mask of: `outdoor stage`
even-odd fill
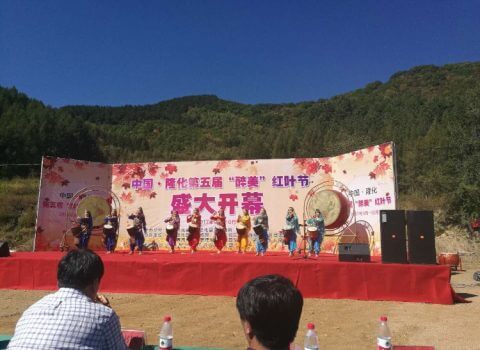
[[[248,280],[259,275],[276,273],[289,277],[303,293],[304,297],[315,298],[338,299],[378,300],[453,304],[455,294],[450,284],[450,267],[437,265],[382,264],[377,257],[372,263],[357,263],[337,262],[337,255],[323,254],[317,259],[290,258],[283,252],[272,252],[263,257],[248,254],[201,252],[194,254],[177,252],[173,255],[163,251],[149,252],[140,255],[129,255],[123,252],[110,255],[100,252],[105,265],[105,274],[101,283],[101,292],[161,294],[175,294],[235,296],[240,287]],[[59,252],[16,252],[10,257],[0,258],[0,289],[45,290],[53,290],[57,289],[56,278],[57,264],[63,254]]]

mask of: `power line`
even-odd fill
[[[42,165],[39,163],[35,163],[37,164],[0,164],[0,167],[19,166],[38,166]]]

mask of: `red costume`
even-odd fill
[[[227,243],[226,226],[226,218],[225,216],[213,215],[210,220],[214,220],[216,224],[215,228],[215,232],[214,243],[216,247],[218,250],[222,250],[226,243]]]
[[[197,247],[200,242],[201,217],[201,215],[197,214],[196,214],[195,213],[187,217],[187,221],[190,225],[189,226],[189,234],[187,238],[188,243],[192,250],[195,251]]]

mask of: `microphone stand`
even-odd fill
[[[306,228],[307,226],[306,221],[307,220],[303,219],[303,224],[298,225],[302,227],[303,227],[303,233],[302,237],[303,249],[301,248],[300,247],[299,251],[303,250],[303,256],[300,256],[293,259],[295,260],[301,259],[306,260],[317,260],[317,258],[312,257],[308,255],[307,248],[307,239]]]

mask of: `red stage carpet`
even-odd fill
[[[142,256],[117,253],[110,255],[100,253],[105,265],[105,274],[101,286],[102,292],[215,295],[235,296],[242,284],[253,277],[265,274],[277,273],[289,277],[302,292],[305,297],[337,299],[380,300],[453,304],[454,294],[450,284],[450,268],[446,266],[383,264],[376,260],[371,263],[354,263],[338,262],[335,255],[323,255],[316,260],[291,259],[284,253],[271,253],[263,257],[258,257],[251,254],[240,255],[228,252],[219,255],[212,252],[202,252],[195,254],[182,253],[170,254],[166,252],[145,252]],[[0,289],[27,289],[56,290],[56,271],[58,262],[63,254],[59,252],[38,252],[34,253],[15,253],[10,257],[0,259]]]

